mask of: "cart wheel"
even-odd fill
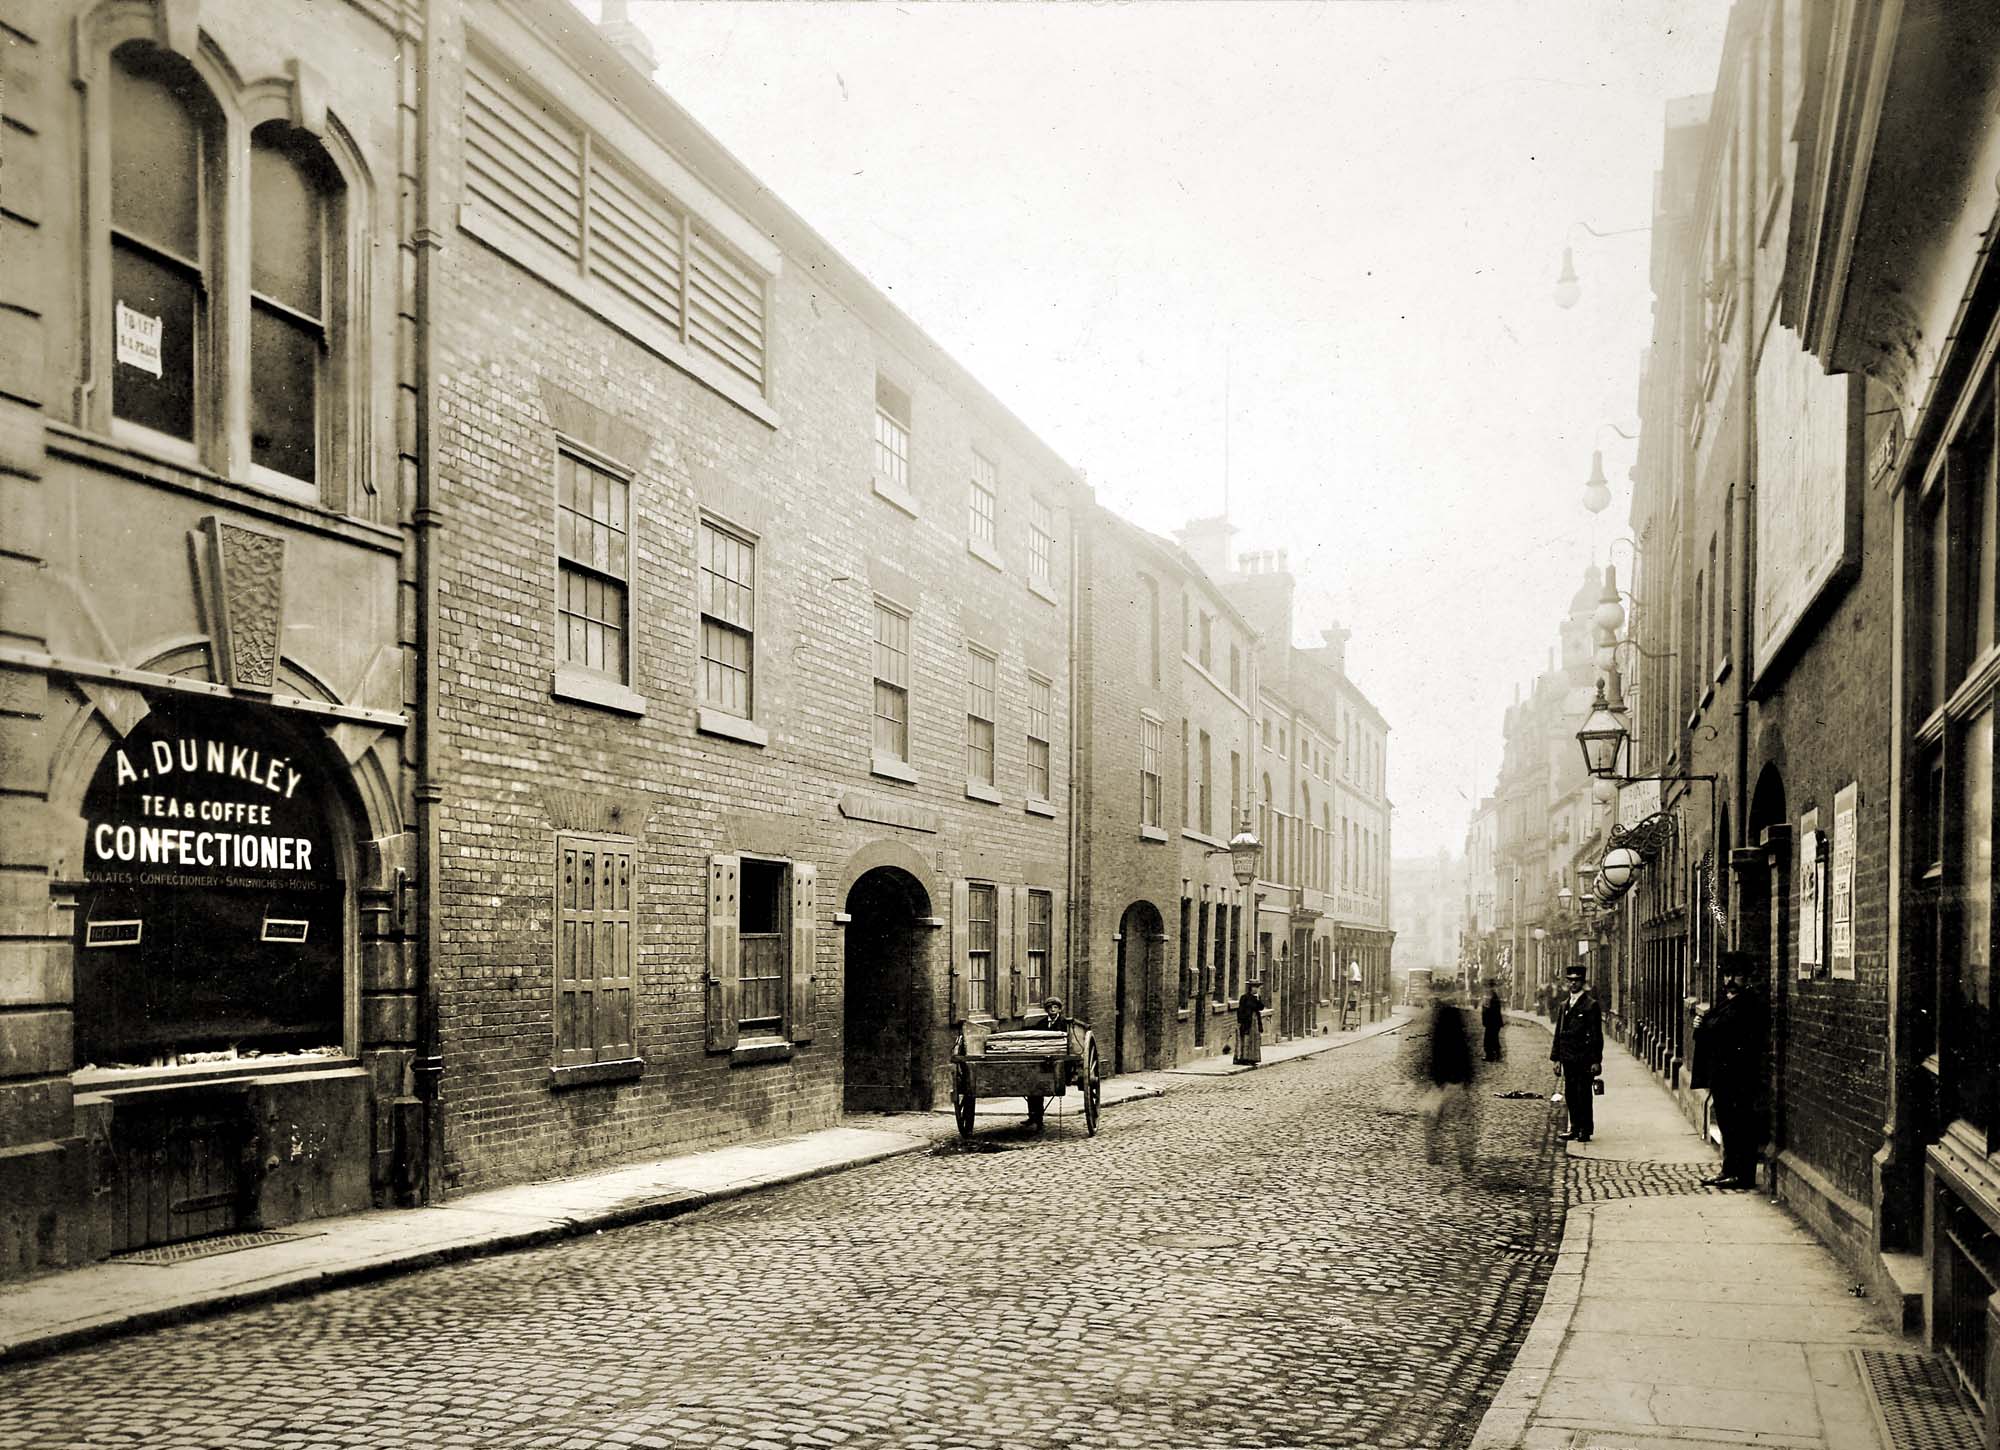
[[[1093,1039],[1086,1039],[1082,1083],[1084,1112],[1087,1134],[1094,1135],[1097,1130],[1101,1095],[1101,1083],[1097,1050]]]
[[[973,1132],[975,1117],[976,1098],[973,1089],[969,1067],[962,1061],[955,1065],[952,1079],[951,1100],[957,1126],[962,1139],[969,1139]]]

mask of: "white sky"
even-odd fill
[[[1395,855],[1461,848],[1471,806],[1498,770],[1503,708],[1546,662],[1561,614],[1593,556],[1621,566],[1633,445],[1600,424],[1635,432],[1638,363],[1650,329],[1646,236],[1589,236],[1648,224],[1666,100],[1712,89],[1728,7],[1722,0],[1296,0],[1292,3],[757,4],[635,0],[630,9],[661,57],[655,80],[1091,481],[1105,502],[1156,532],[1222,509],[1225,462],[1238,551],[1286,547],[1301,590],[1300,640],[1335,620],[1350,627],[1349,671],[1389,720]],[[1614,505],[1594,520],[1580,505],[1593,447],[1603,447]],[[1583,299],[1560,311],[1550,295],[1565,241],[1574,245]]]

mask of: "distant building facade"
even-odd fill
[[[1427,967],[1446,980],[1460,974],[1460,925],[1466,862],[1442,849],[1430,856],[1392,858],[1390,871],[1392,887],[1392,926],[1396,933],[1398,978],[1411,967]],[[1404,995],[1399,988],[1391,987],[1398,1000]]]
[[[1221,1053],[1234,1044],[1234,1002],[1259,965],[1250,957],[1250,894],[1235,879],[1227,847],[1247,802],[1258,641],[1249,624],[1206,573],[1178,546],[1095,506],[1085,508],[1079,530],[1079,566],[1092,585],[1079,604],[1078,700],[1079,778],[1084,811],[1079,823],[1079,1009],[1092,1019],[1114,1071],[1139,1070]]]

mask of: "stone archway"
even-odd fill
[[[926,1031],[928,995],[924,968],[932,927],[930,897],[918,878],[897,866],[877,866],[863,872],[851,885],[843,906],[849,918],[845,934],[843,1049],[844,1107],[850,1111],[902,1111],[930,1106],[930,1034]]]
[[[1157,908],[1145,900],[1130,904],[1120,919],[1116,944],[1114,1010],[1110,1041],[1111,1073],[1131,1071],[1134,1061],[1143,1069],[1163,1064],[1166,981],[1164,968],[1166,935],[1164,921]]]

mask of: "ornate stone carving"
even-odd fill
[[[222,682],[236,689],[270,692],[275,686],[283,629],[285,539],[211,516],[203,521],[209,544],[218,659]]]

